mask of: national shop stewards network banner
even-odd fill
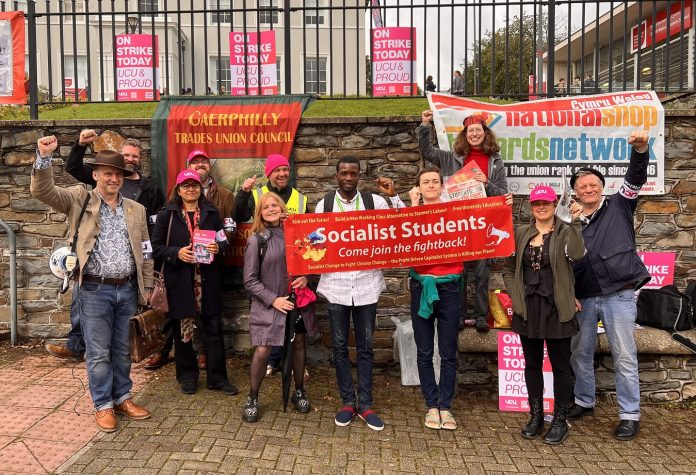
[[[443,94],[429,93],[428,97],[434,114],[434,122],[440,148],[449,151],[458,133],[462,130],[463,119],[473,114],[482,113],[487,115],[487,125],[496,134],[506,168],[509,188],[512,193],[527,195],[536,185],[549,185],[560,193],[563,170],[569,176],[580,167],[592,167],[603,173],[606,179],[605,192],[609,194],[617,191],[623,182],[631,152],[627,137],[639,127],[649,133],[650,155],[647,183],[642,187],[641,195],[664,195],[664,109],[654,91],[634,91],[585,96],[564,97],[504,105],[490,104]]]
[[[508,256],[514,252],[514,240],[511,207],[504,205],[504,196],[398,209],[291,215],[284,223],[288,272],[292,275],[317,274],[334,272],[407,267]]]

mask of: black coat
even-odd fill
[[[180,248],[190,245],[190,238],[187,223],[178,205],[170,202],[166,204],[164,209],[158,213],[152,238],[153,251],[156,261],[164,263],[164,277],[167,290],[169,309],[168,317],[174,319],[188,318],[196,316],[193,288],[194,265],[182,262],[177,256]],[[202,283],[202,303],[201,316],[216,315],[222,311],[222,301],[223,295],[221,270],[222,254],[227,246],[227,241],[219,243],[220,251],[211,264],[200,264]],[[216,208],[208,202],[202,200],[200,206],[200,229],[218,231],[223,228],[222,221]],[[171,212],[173,214],[169,245],[167,245],[167,233]]]

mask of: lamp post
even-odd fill
[[[129,28],[131,34],[135,33],[140,21],[138,17],[130,16],[127,19],[128,28]]]

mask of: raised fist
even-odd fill
[[[88,144],[89,143],[93,142],[97,139],[98,135],[93,129],[85,129],[80,132],[79,143],[80,145],[84,146]]]
[[[628,142],[636,151],[642,153],[648,150],[649,136],[647,130],[638,129],[631,133]]]
[[[422,124],[427,125],[431,122],[433,118],[433,114],[432,110],[426,110],[422,112],[421,117]]]
[[[38,151],[40,156],[43,157],[51,156],[56,149],[58,144],[57,138],[53,135],[44,137],[38,139],[37,144]]]

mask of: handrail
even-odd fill
[[[16,249],[16,241],[15,234],[11,227],[5,223],[1,218],[0,220],[0,225],[6,232],[8,236],[10,253],[10,295],[11,317],[10,325],[11,339],[11,343],[14,347],[18,342],[17,335],[17,300]]]

